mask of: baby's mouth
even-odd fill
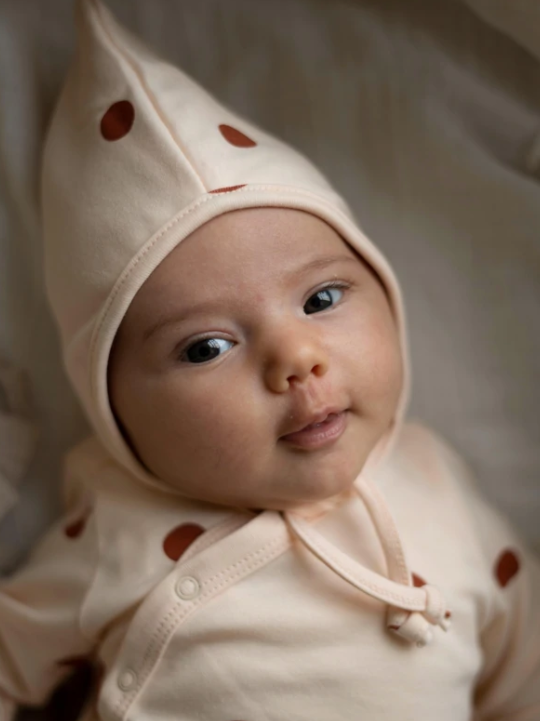
[[[345,430],[348,422],[348,415],[347,410],[334,410],[332,409],[316,415],[316,417],[305,425],[297,430],[280,437],[280,440],[288,444],[304,450],[316,450],[331,445],[339,439]]]

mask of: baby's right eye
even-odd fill
[[[182,362],[195,363],[204,363],[217,357],[222,353],[233,347],[234,343],[228,340],[220,338],[207,338],[194,343],[183,352],[181,358]]]

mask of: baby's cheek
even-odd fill
[[[367,384],[366,397],[370,399],[374,411],[385,416],[388,420],[392,418],[396,409],[403,386],[404,376],[403,361],[398,337],[392,326],[388,322],[377,324],[374,328],[369,351],[366,355],[366,378]]]
[[[174,387],[163,389],[164,416],[162,425],[164,431],[165,451],[168,455],[189,457],[210,464],[213,457],[220,457],[221,461],[234,462],[237,457],[245,453],[245,442],[246,435],[256,436],[258,429],[254,412],[253,398],[248,394],[242,393],[242,389],[227,383],[214,381],[210,374],[201,374],[200,378],[193,379],[189,384],[183,381]]]
[[[393,407],[396,407],[403,388],[404,376],[403,360],[400,348],[396,338],[395,342],[389,343],[383,356],[384,362],[380,364],[386,370],[385,377],[385,381],[383,384],[383,394],[387,402]]]

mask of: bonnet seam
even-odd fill
[[[159,658],[160,651],[169,636],[179,624],[199,608],[217,592],[236,580],[244,577],[261,566],[268,560],[272,560],[280,550],[284,550],[291,544],[290,537],[285,540],[274,540],[259,550],[247,555],[241,560],[234,563],[226,569],[210,577],[202,583],[209,588],[188,606],[178,603],[174,606],[162,620],[153,635],[144,653],[141,665],[142,670],[151,661],[151,657],[157,653],[156,660],[151,668],[142,673],[138,683],[131,693],[123,698],[116,704],[115,709],[118,715],[123,716],[142,690],[155,664]],[[216,582],[221,577],[220,581]]]
[[[93,3],[102,28],[114,50],[120,55],[133,71],[141,87],[145,93],[154,110],[171,137],[178,149],[182,154],[195,174],[204,192],[208,191],[198,170],[184,146],[180,142],[173,131],[164,114],[153,93],[146,82],[138,64],[132,57],[130,53],[122,47],[119,41],[115,39],[113,31],[107,26],[107,22],[102,16],[102,9],[95,3]]]

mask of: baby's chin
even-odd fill
[[[338,483],[334,477],[331,483],[312,483],[306,489],[296,488],[292,495],[289,488],[283,496],[269,497],[254,497],[244,506],[253,510],[270,510],[290,512],[308,517],[317,516],[343,503],[353,492],[354,481],[358,475],[352,473]]]
[[[295,488],[292,494],[290,488],[284,489],[283,495],[277,492],[265,494],[260,492],[231,494],[226,496],[220,496],[213,493],[205,493],[200,489],[195,489],[174,481],[161,479],[177,493],[192,502],[233,509],[246,509],[258,513],[266,510],[282,512],[290,512],[307,517],[315,517],[328,511],[344,502],[352,494],[355,477],[352,477],[337,484],[312,484],[306,489]]]
[[[353,484],[351,483],[348,487],[342,490],[338,493],[325,498],[293,503],[279,510],[287,512],[293,513],[307,519],[312,520],[329,512],[340,506],[348,500],[353,494]]]

